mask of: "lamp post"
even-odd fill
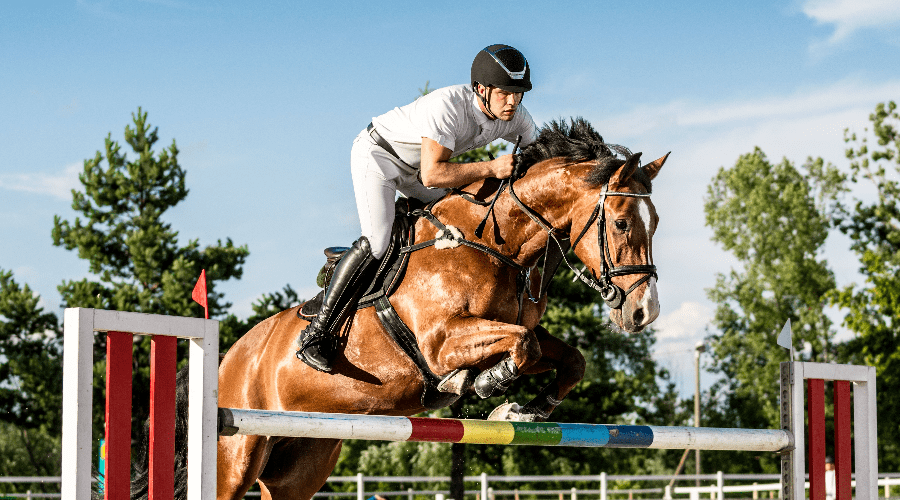
[[[700,354],[706,351],[706,347],[702,340],[695,345],[695,385],[694,412],[694,427],[700,427]],[[698,477],[701,473],[701,468],[700,449],[695,449],[695,473]],[[699,476],[696,480],[696,486],[700,486]]]

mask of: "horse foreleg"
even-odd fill
[[[552,369],[556,369],[556,377],[552,382],[542,389],[538,395],[521,409],[521,414],[534,415],[536,420],[546,420],[552,412],[583,377],[585,370],[585,359],[579,350],[554,337],[544,327],[538,326],[533,330],[540,343],[542,355],[541,359],[529,367],[525,372],[530,374],[539,373]]]
[[[264,436],[250,436],[237,435],[220,437],[217,446],[217,500],[240,500],[254,483],[268,461],[274,442],[271,438]]]
[[[538,339],[531,330],[523,326],[504,323],[473,317],[451,319],[445,323],[439,334],[443,341],[429,349],[423,347],[423,352],[430,351],[432,364],[438,373],[447,373],[459,369],[473,369],[483,370],[475,382],[476,390],[482,398],[502,393],[507,385],[541,358],[541,350]]]
[[[423,352],[429,351],[436,371],[445,373],[464,368],[475,368],[483,370],[495,365],[509,354],[520,373],[527,369],[541,358],[541,349],[538,339],[532,331],[523,326],[516,325],[472,317],[450,319],[443,326],[440,334],[444,341],[430,349],[423,345]]]

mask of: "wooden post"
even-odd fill
[[[834,438],[835,448],[835,466],[836,500],[852,500],[851,475],[852,468],[851,419],[851,386],[849,381],[834,381],[834,404],[835,434]]]
[[[131,445],[132,376],[132,359],[133,337],[131,333],[110,331],[107,335],[106,398],[106,411],[105,436],[107,452],[104,493],[106,500],[126,500],[130,499]]]
[[[176,362],[177,338],[169,336],[152,336],[151,341],[150,417],[149,452],[149,487],[148,496],[149,500],[174,500],[174,452],[176,409],[175,403],[176,391]]]
[[[808,451],[810,487],[809,500],[825,500],[825,456],[826,452],[825,433],[824,386],[824,379],[807,379],[807,403],[808,411],[809,447]]]

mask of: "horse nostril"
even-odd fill
[[[643,324],[644,316],[643,308],[639,308],[634,312],[633,317],[633,322],[635,325],[639,325]]]

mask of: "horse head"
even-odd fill
[[[609,158],[592,165],[584,178],[588,188],[576,201],[571,222],[572,241],[574,252],[587,268],[578,276],[599,293],[610,308],[610,319],[626,332],[638,332],[657,318],[659,311],[656,269],[653,264],[652,241],[659,219],[654,206],[650,199],[651,183],[667,159],[668,154],[644,166],[639,165],[641,153],[627,155],[625,161]]]

